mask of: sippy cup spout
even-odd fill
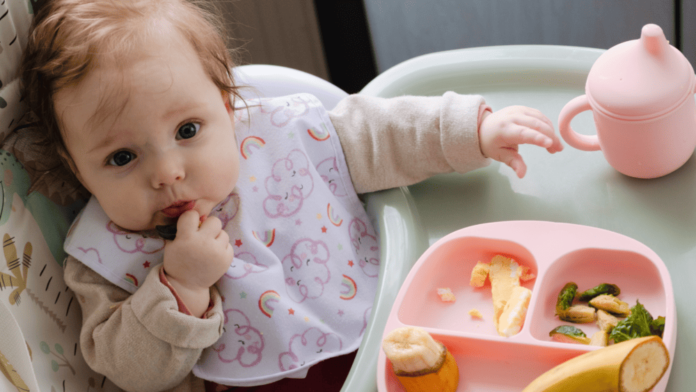
[[[658,25],[654,24],[646,24],[642,29],[641,36],[641,40],[643,44],[647,51],[653,55],[659,55],[669,44],[662,30]]]

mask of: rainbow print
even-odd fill
[[[133,275],[126,273],[124,279],[126,281],[132,284],[137,287],[138,286],[138,282],[137,278]]]
[[[263,243],[266,247],[270,247],[273,243],[275,239],[275,229],[271,229],[273,230],[268,230],[264,232],[264,238],[260,238],[262,237],[255,231],[252,231],[252,235],[258,240]]]
[[[327,215],[329,219],[332,224],[338,227],[339,226],[343,223],[343,219],[335,213],[333,208],[332,208],[330,204],[328,204],[327,207]]]
[[[314,139],[318,141],[323,141],[327,140],[330,136],[330,134],[324,123],[322,123],[323,130],[317,130],[313,128],[310,128],[307,130],[310,136]]]
[[[244,159],[248,159],[251,154],[251,148],[259,149],[265,145],[265,141],[261,138],[256,136],[250,136],[243,139],[240,148],[241,154]]]
[[[347,290],[340,293],[340,298],[344,300],[349,300],[355,297],[357,290],[357,286],[354,280],[347,276],[348,275],[343,275],[343,277],[341,285],[346,287]]]
[[[271,318],[274,311],[274,308],[269,305],[271,301],[279,302],[280,296],[276,291],[272,290],[268,290],[261,295],[259,299],[258,304],[259,308],[264,315]]]

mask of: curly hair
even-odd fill
[[[159,33],[163,21],[183,36],[192,46],[198,55],[204,70],[218,88],[234,98],[240,98],[239,88],[235,85],[232,70],[234,53],[227,48],[223,24],[214,11],[207,10],[203,2],[192,0],[48,0],[38,11],[34,18],[20,67],[20,77],[22,85],[22,95],[29,108],[38,118],[38,125],[43,131],[45,152],[60,160],[64,167],[70,170],[72,162],[61,132],[61,122],[54,105],[54,98],[61,89],[78,84],[84,77],[102,61],[117,65],[131,54],[152,35]]]

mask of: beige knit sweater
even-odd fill
[[[65,263],[65,282],[75,293],[82,308],[83,322],[80,338],[80,345],[87,363],[97,372],[106,376],[126,391],[204,391],[204,383],[190,372],[204,349],[214,344],[221,334],[224,321],[220,296],[215,288],[211,287],[212,308],[200,319],[181,313],[171,290],[161,283],[159,275],[161,265],[153,269],[139,289],[132,295],[109,282],[74,258],[68,257]],[[486,165],[488,161],[481,153],[478,140],[478,123],[480,114],[486,107],[482,96],[447,94],[441,97],[402,97],[386,99],[355,95],[345,99],[329,114],[341,142],[356,192],[363,193],[413,184],[436,174],[455,171],[463,173]]]

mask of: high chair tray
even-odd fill
[[[555,315],[556,298],[566,283],[575,282],[581,292],[603,283],[614,283],[622,290],[618,297],[631,306],[638,301],[655,317],[664,316],[666,320],[663,339],[673,359],[676,340],[676,315],[670,275],[661,259],[646,246],[623,235],[587,226],[537,221],[517,221],[483,224],[462,229],[444,237],[429,248],[414,265],[399,292],[386,324],[384,335],[397,328],[405,326],[422,327],[447,347],[457,361],[460,379],[458,391],[474,391],[519,392],[539,375],[570,358],[598,348],[578,343],[553,342],[548,333],[559,325],[575,325],[590,337],[599,329],[595,323],[573,324],[559,320]],[[479,288],[471,287],[468,280],[477,261],[489,262],[495,255],[503,255],[528,268],[536,277],[523,283],[532,293],[525,321],[520,332],[510,337],[502,337],[496,331],[493,321],[493,306],[490,282]],[[383,351],[379,352],[377,376],[379,392],[404,391]],[[450,287],[456,298],[456,302],[443,302],[437,294],[437,288]],[[665,391],[669,370],[653,391]],[[478,309],[483,315],[482,319],[468,315],[471,309]]]
[[[520,152],[528,166],[527,175],[519,180],[509,167],[497,162],[469,173],[440,175],[412,186],[368,194],[364,200],[380,236],[382,257],[380,279],[370,322],[343,391],[377,391],[377,371],[383,333],[396,297],[411,268],[428,247],[447,235],[460,229],[480,224],[503,221],[542,221],[571,223],[608,230],[632,238],[653,250],[663,261],[672,278],[673,289],[680,336],[666,390],[671,392],[692,390],[696,382],[696,373],[691,369],[696,360],[696,341],[692,331],[696,322],[696,308],[693,304],[696,266],[696,160],[692,158],[680,169],[662,178],[647,180],[629,178],[615,171],[606,161],[601,152],[583,152],[566,145],[562,152],[552,155],[541,148],[523,145]],[[482,94],[494,111],[512,105],[524,105],[539,109],[557,126],[558,114],[568,101],[583,94],[586,77],[594,62],[605,51],[598,49],[558,46],[502,46],[464,49],[431,54],[409,60],[381,74],[363,89],[362,94],[385,97],[413,94],[437,96],[449,90],[464,94]],[[595,134],[591,112],[583,112],[573,120],[572,126],[578,133]]]

